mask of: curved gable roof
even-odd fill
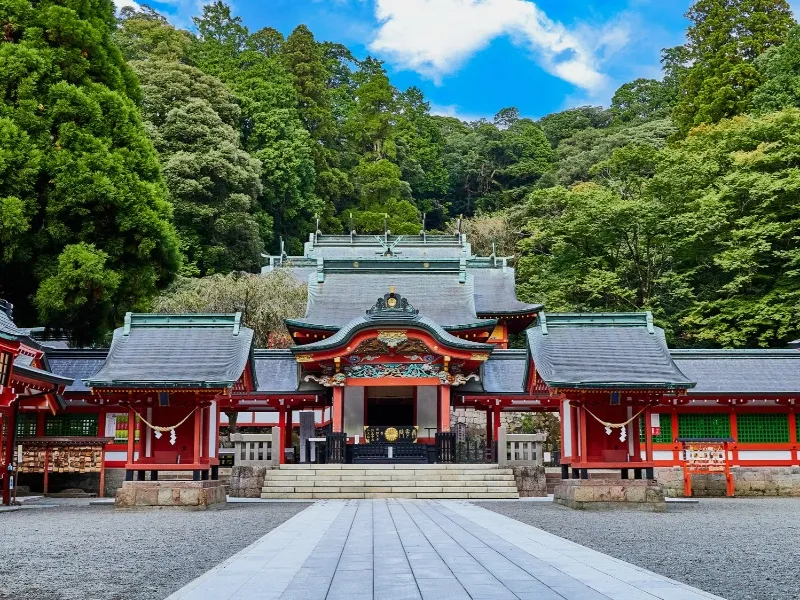
[[[98,372],[83,380],[91,387],[153,387],[198,388],[229,387],[238,381],[247,366],[252,350],[253,330],[240,326],[241,314],[191,315],[127,314],[125,327],[115,330],[108,356]]]
[[[651,389],[687,389],[696,385],[677,366],[670,355],[663,330],[653,326],[651,313],[546,314],[542,313],[537,326],[527,330],[528,344],[536,370],[550,388],[594,389],[636,388]]]

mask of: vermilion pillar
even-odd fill
[[[500,406],[495,403],[492,407],[493,415],[494,438],[495,440],[499,438],[499,429],[501,425]]]
[[[645,430],[645,459],[648,463],[653,461],[653,451],[652,428],[652,418],[651,420],[652,409],[648,407],[645,411],[644,415],[645,423],[644,432]],[[635,432],[635,426],[634,429],[634,434]]]
[[[6,424],[6,433],[5,444],[0,449],[4,456],[4,460],[0,462],[6,470],[2,479],[2,504],[9,505],[11,501],[11,492],[10,483],[12,473],[7,470],[8,466],[13,463],[14,444],[14,440],[16,428],[16,414],[15,405],[12,404],[5,416]],[[0,421],[0,427],[3,425]]]
[[[340,386],[336,387],[333,387],[332,424],[334,432],[343,432],[343,396],[344,388]]]
[[[450,387],[443,385],[439,387],[439,432],[450,432]]]
[[[284,436],[285,442],[285,448],[293,448],[293,441],[292,437],[293,429],[293,412],[289,407],[286,412],[286,419]]]
[[[285,464],[286,433],[286,408],[282,405],[279,409],[279,419],[278,426],[280,434],[280,446],[277,450],[279,455],[279,464]]]

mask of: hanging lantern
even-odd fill
[[[9,384],[14,354],[6,350],[0,350],[0,389],[1,389]]]

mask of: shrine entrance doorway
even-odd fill
[[[366,415],[366,426],[414,426],[414,403],[413,398],[370,398],[367,400]]]

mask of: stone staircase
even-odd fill
[[[493,499],[520,498],[512,471],[508,468],[501,469],[491,464],[461,465],[439,464],[387,465],[383,464],[365,465],[281,465],[278,469],[267,470],[261,496],[265,499],[346,499],[377,498],[457,499]]]

